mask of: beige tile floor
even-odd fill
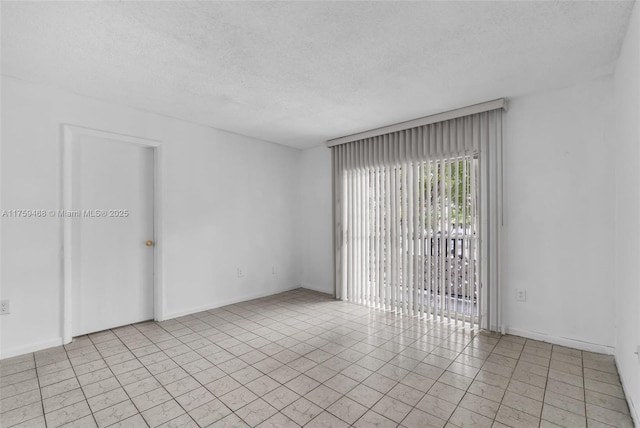
[[[300,289],[289,292],[199,313],[164,322],[145,322],[77,338],[71,344],[0,361],[1,387],[0,426],[5,427],[242,427],[248,426],[271,427],[530,427],[633,427],[613,358],[517,337],[486,334],[473,335],[468,330],[443,323],[399,316],[331,299],[326,295]]]

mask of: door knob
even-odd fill
[[[145,244],[145,245],[149,247],[152,246],[153,246],[153,241],[149,240],[147,240]]]

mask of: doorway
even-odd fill
[[[156,171],[159,142],[108,132],[65,125],[63,129],[64,139],[64,164],[63,210],[57,214],[64,219],[64,274],[65,280],[64,339],[66,343],[76,336],[156,318],[158,241]]]

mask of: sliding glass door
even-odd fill
[[[473,321],[478,314],[478,214],[477,161],[471,156],[456,157],[397,165],[354,169],[344,175],[343,192],[348,202],[344,207],[345,231],[343,265],[349,267],[343,271],[343,280],[349,287],[347,292],[355,302],[409,314],[431,317],[446,317],[461,321]]]
[[[501,221],[501,110],[480,113],[332,146],[333,162],[336,295],[341,299],[409,315],[495,329],[499,327],[499,248]]]

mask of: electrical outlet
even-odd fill
[[[272,268],[272,275],[277,275],[277,269],[274,265]]]
[[[244,277],[245,273],[243,268],[239,267],[237,269],[237,277],[239,278]]]
[[[516,301],[525,302],[526,300],[526,290],[522,290],[522,289],[520,290],[516,290]]]
[[[9,314],[10,314],[10,301],[8,300],[3,300],[1,301],[0,302],[0,315]]]

